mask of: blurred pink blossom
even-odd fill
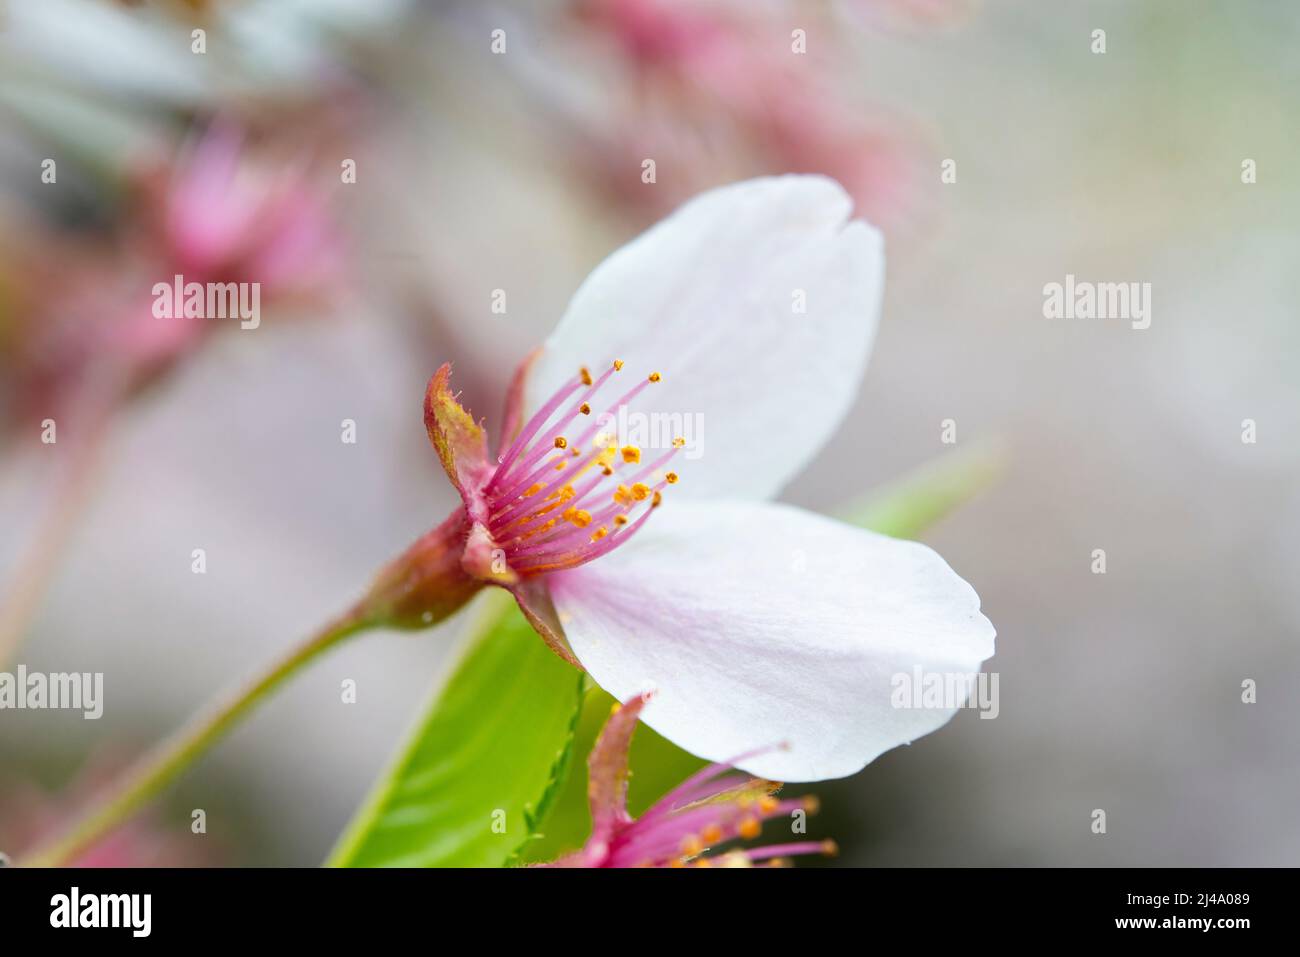
[[[687,194],[722,181],[763,172],[824,173],[847,186],[861,212],[884,226],[896,225],[916,201],[914,140],[896,121],[867,117],[861,105],[846,100],[833,78],[842,74],[837,30],[815,16],[788,17],[780,4],[688,3],[677,0],[578,0],[573,9],[590,37],[614,49],[628,80],[630,108],[604,129],[589,132],[593,143],[582,146],[587,167],[621,202],[657,213],[675,205]],[[648,191],[638,178],[645,157],[656,158],[662,180]],[[806,29],[807,53],[794,53],[792,30]]]
[[[342,247],[338,234],[330,224],[323,199],[313,187],[305,169],[272,170],[244,158],[244,136],[233,126],[221,120],[213,124],[172,168],[161,193],[150,196],[161,218],[159,230],[163,255],[188,279],[199,281],[261,281],[269,295],[305,291],[333,276],[342,263]]]
[[[154,284],[182,275],[186,283],[260,283],[262,305],[325,302],[342,287],[344,241],[330,215],[326,199],[303,162],[283,170],[253,156],[242,133],[228,121],[217,121],[169,160],[141,162],[132,178],[131,205],[124,226],[107,242],[91,243],[53,239],[42,260],[59,264],[23,296],[5,359],[14,366],[15,402],[20,412],[39,404],[47,415],[81,404],[87,390],[132,391],[168,371],[215,330],[230,323],[197,317],[157,318],[152,309]]]
[[[79,811],[94,799],[100,787],[111,780],[112,763],[100,759],[85,771],[62,793],[48,793],[28,781],[0,796],[0,850],[13,861],[18,861],[43,840],[60,833]],[[218,865],[221,855],[208,836],[177,827],[164,827],[153,816],[147,814],[120,825],[70,862],[68,866],[92,868],[117,867],[197,867]]]

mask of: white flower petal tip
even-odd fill
[[[788,506],[719,502],[706,504],[680,503],[662,510],[637,539],[598,562],[556,575],[549,582],[554,603],[570,617],[566,632],[575,654],[600,686],[623,701],[652,681],[659,692],[643,711],[644,722],[685,749],[715,762],[751,754],[737,765],[752,774],[783,781],[811,781],[852,775],[885,751],[921,737],[945,724],[965,700],[899,701],[896,683],[902,675],[972,676],[994,651],[994,628],[980,611],[978,595],[934,551],[920,544],[887,538]]]
[[[595,369],[617,358],[626,361],[631,379],[662,372],[662,381],[630,403],[616,423],[622,432],[639,429],[654,449],[681,435],[685,440],[682,497],[762,499],[776,494],[832,436],[856,395],[876,329],[884,285],[884,242],[877,229],[860,220],[850,220],[852,200],[839,184],[823,176],[789,175],[747,181],[705,192],[608,257],[583,283],[532,368],[526,388],[526,410],[537,410],[582,365]]]

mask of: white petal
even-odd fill
[[[537,362],[529,383],[527,408],[534,410],[582,365],[597,371],[615,358],[627,364],[598,397],[611,404],[642,377],[657,371],[664,377],[633,403],[630,410],[665,413],[664,419],[627,419],[632,444],[666,449],[679,434],[688,444],[673,467],[684,476],[678,494],[690,497],[768,498],[778,492],[833,434],[856,393],[877,324],[883,285],[883,238],[863,221],[848,222],[852,201],[836,182],[819,176],[784,176],[747,181],[704,193],[604,261],[581,286]],[[802,296],[807,312],[795,311]]]
[[[642,716],[651,727],[687,750],[711,760],[726,761],[758,748],[785,742],[790,746],[740,763],[750,773],[786,781],[817,780],[851,775],[883,752],[941,727],[961,704],[928,708],[894,707],[896,675],[973,674],[993,652],[994,628],[980,612],[978,596],[935,552],[920,544],[887,538],[785,505],[718,502],[665,504],[627,545],[578,569],[550,576],[550,590],[572,649],[597,682],[620,701],[651,688],[657,692]]]

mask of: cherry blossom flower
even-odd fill
[[[593,830],[583,848],[542,867],[632,867],[781,866],[797,855],[834,855],[837,851],[834,842],[806,840],[756,847],[733,846],[719,851],[719,846],[759,838],[765,821],[816,813],[816,798],[780,799],[775,793],[781,785],[735,772],[729,763],[714,763],[691,776],[634,820],[627,811],[628,762],[631,739],[648,694],[615,707],[589,756],[588,794]]]
[[[837,183],[814,175],[751,180],[703,194],[603,262],[579,289],[555,331],[519,371],[510,389],[499,454],[489,456],[484,430],[452,395],[448,365],[432,376],[425,402],[427,431],[464,505],[382,574],[369,603],[376,621],[415,628],[446,616],[486,584],[508,588],[547,644],[622,701],[654,687],[644,720],[660,734],[709,761],[747,754],[737,765],[753,774],[785,780],[816,780],[853,774],[884,751],[939,728],[961,702],[946,708],[894,708],[890,677],[915,669],[969,675],[993,652],[994,633],[973,590],[932,550],[769,501],[831,439],[855,396],[877,324],[883,285],[883,240],[874,228],[850,217],[851,200]],[[688,460],[680,435],[652,447],[630,443],[612,431],[630,416],[707,422],[708,446]],[[785,750],[754,752],[775,740],[789,743]]]

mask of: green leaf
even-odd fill
[[[992,483],[1005,468],[1005,458],[1000,445],[984,444],[951,451],[915,470],[883,489],[877,490],[838,511],[839,517],[846,522],[897,538],[915,538],[929,527]]]
[[[598,687],[592,686],[584,702],[573,745],[574,760],[570,762],[567,775],[540,834],[521,853],[522,860],[529,862],[548,861],[581,847],[590,832],[591,821],[587,798],[587,758],[598,734],[611,712],[616,700]],[[628,808],[636,817],[671,789],[707,763],[670,742],[642,723],[633,736],[629,764],[630,770]]]
[[[583,676],[552,654],[513,604],[491,595],[485,626],[473,639],[448,681],[425,706],[410,738],[348,826],[327,863],[332,866],[433,866],[498,867],[513,862],[520,847],[530,839],[566,777],[573,738],[582,703]]]

